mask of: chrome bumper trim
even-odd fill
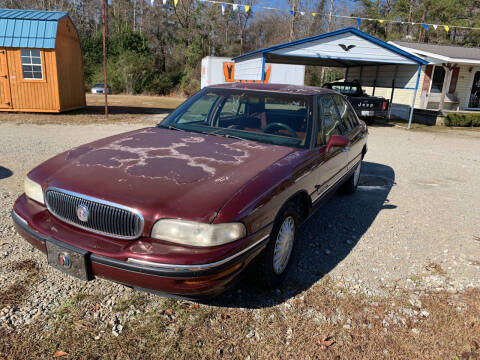
[[[251,245],[232,255],[216,262],[204,264],[192,265],[183,265],[169,264],[159,263],[136,259],[132,258],[128,258],[127,261],[128,263],[147,266],[153,267],[164,268],[175,270],[185,270],[192,271],[207,270],[211,268],[215,268],[220,266],[226,263],[247,252],[261,243],[267,239],[271,235],[267,235],[262,238]]]

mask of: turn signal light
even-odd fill
[[[204,279],[194,280],[196,279],[186,280],[185,279],[184,284],[189,285],[198,285],[207,283],[211,281],[217,280],[227,276],[231,274],[240,268],[243,264],[244,263],[239,263],[234,266],[224,271]]]

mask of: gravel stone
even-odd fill
[[[353,196],[335,195],[308,220],[299,233],[295,260],[285,286],[275,290],[276,297],[292,297],[311,288],[326,274],[351,293],[372,296],[383,296],[386,289],[405,289],[415,292],[407,308],[397,308],[393,314],[383,315],[378,321],[386,321],[390,326],[421,321],[430,315],[423,308],[420,299],[426,291],[461,291],[468,288],[480,287],[480,267],[475,265],[480,248],[480,243],[475,241],[475,236],[480,236],[480,211],[474,211],[480,202],[480,192],[471,190],[477,188],[480,175],[480,152],[473,150],[480,148],[480,133],[453,131],[444,132],[421,132],[385,127],[371,127],[370,131],[369,146],[362,168],[363,184]],[[24,177],[32,168],[54,155],[90,141],[143,127],[145,124],[75,125],[23,125],[0,123],[0,164],[14,174],[0,180],[0,282],[3,287],[26,281],[26,271],[13,270],[13,265],[30,260],[38,267],[35,278],[19,301],[0,308],[0,327],[20,329],[26,324],[48,318],[59,318],[58,308],[80,293],[99,296],[99,305],[93,309],[86,309],[85,318],[98,324],[97,337],[110,332],[120,334],[129,321],[142,311],[155,310],[159,313],[166,308],[164,297],[142,294],[147,300],[141,308],[118,310],[119,306],[132,298],[133,290],[121,285],[100,279],[86,283],[68,276],[48,266],[45,256],[31,246],[16,233],[10,217],[10,211],[16,198],[23,192]],[[313,309],[309,309],[303,314],[319,324],[341,324],[353,326],[337,308],[329,318]],[[261,296],[262,306],[278,306],[278,316],[287,311],[296,311],[294,302],[277,303],[269,296]],[[249,288],[240,286],[221,301],[229,302],[234,297],[249,297]],[[370,186],[375,179],[389,185],[381,186]],[[460,311],[467,311],[466,307],[459,303],[454,306]],[[251,338],[262,335],[252,330],[247,335]],[[295,289],[290,289],[288,284],[295,284]],[[117,319],[110,326],[107,321]],[[176,331],[173,325],[168,331]],[[346,296],[340,291],[339,297]]]

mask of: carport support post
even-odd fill
[[[417,77],[416,84],[412,101],[411,106],[409,120],[408,125],[408,129],[412,128],[411,127],[412,120],[413,116],[414,108],[417,94],[419,83],[422,67],[422,65],[419,65]]]
[[[392,87],[391,91],[389,107],[388,112],[388,122],[391,118],[391,113],[393,101],[394,96],[395,84],[396,79],[398,72],[398,65],[395,65],[395,69],[394,74],[392,81]]]

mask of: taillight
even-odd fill
[[[386,110],[387,106],[387,101],[384,101],[382,104],[382,111]]]

